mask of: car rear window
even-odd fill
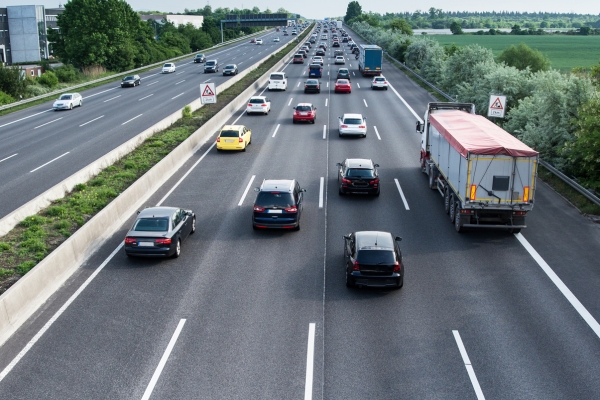
[[[260,192],[257,197],[255,204],[265,208],[278,207],[289,207],[295,205],[293,197],[291,193],[271,192]]]
[[[308,85],[317,85],[319,84],[317,80],[309,80],[305,83]]]
[[[321,70],[322,68],[320,64],[313,64],[309,66],[309,69],[312,70]]]
[[[383,78],[376,78],[375,80],[379,82],[382,82],[386,80]]]
[[[230,130],[225,130],[220,133],[220,137],[239,137],[239,133],[238,131]]]
[[[304,105],[306,106],[297,106],[296,109],[298,111],[310,111],[312,107]]]
[[[337,84],[348,84],[348,81],[344,79],[339,79],[337,82]]]
[[[362,119],[354,118],[347,118],[343,120],[344,124],[355,125],[357,125],[362,124],[363,120]]]
[[[271,74],[270,79],[273,80],[283,80],[284,78],[285,77],[281,74]]]
[[[214,65],[216,63],[213,61],[207,61],[205,65],[210,66]]]
[[[160,232],[168,231],[168,222],[169,222],[168,218],[139,218],[136,222],[133,228],[134,231],[162,231]]]
[[[351,177],[370,177],[368,178],[374,177],[374,171],[370,169],[361,169],[351,168],[347,170],[346,176]]]
[[[257,98],[253,98],[255,99],[250,99],[250,101],[249,102],[253,104],[261,104],[265,101],[263,99]]]
[[[392,264],[396,261],[394,251],[385,249],[387,250],[359,250],[357,256],[357,261],[359,264],[374,265],[379,265]]]

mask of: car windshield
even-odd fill
[[[127,77],[123,78],[123,80],[133,80],[136,78],[132,76],[125,76]]]
[[[346,176],[351,177],[367,177],[369,178],[374,177],[374,171],[371,169],[361,169],[351,168],[347,170],[346,175]]]
[[[224,69],[235,69],[235,65],[228,65],[224,67],[226,68]]]
[[[383,250],[359,250],[356,261],[360,264],[371,265],[394,264],[395,260],[395,255],[393,251],[389,250]]]
[[[63,95],[61,96],[60,96],[59,100],[71,100],[72,98],[72,96],[70,95]]]
[[[137,220],[132,230],[135,231],[157,231],[164,232],[168,231],[169,222],[168,218],[141,218]]]
[[[353,125],[358,125],[362,123],[363,121],[362,119],[356,118],[345,118],[343,121],[344,124]]]
[[[253,104],[262,104],[264,101],[264,99],[260,98],[251,98],[249,102]]]
[[[288,193],[272,192],[260,192],[257,197],[255,204],[262,207],[268,208],[277,207],[286,208],[294,205],[294,200],[292,194]]]
[[[166,68],[171,67],[172,67],[172,64],[165,64],[164,67],[168,67]]]
[[[215,61],[207,61],[206,64],[207,66],[211,66],[215,64]]]
[[[238,131],[230,130],[225,130],[220,133],[220,137],[239,137],[239,133]]]
[[[283,75],[279,74],[272,74],[270,77],[271,80],[282,80],[284,79]]]
[[[300,105],[296,107],[296,110],[299,111],[311,111],[311,106],[305,105]]]

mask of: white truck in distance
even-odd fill
[[[342,22],[341,20],[337,20],[336,23],[337,28],[340,29],[342,28]]]
[[[444,199],[445,210],[453,223],[457,232],[462,232],[466,228],[500,228],[516,234],[525,226],[525,216],[533,207],[538,161],[538,153],[492,122],[481,116],[475,115],[475,105],[466,103],[429,103],[424,116],[424,123],[417,121],[417,131],[422,135],[420,155],[422,171],[428,175],[430,189],[438,190]]]

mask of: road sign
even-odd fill
[[[217,102],[215,83],[201,83],[200,86],[200,91],[201,103],[204,104],[212,104]]]
[[[491,95],[490,98],[488,110],[488,117],[504,118],[506,106],[506,96]]]

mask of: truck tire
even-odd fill
[[[448,214],[450,209],[450,190],[447,186],[445,190],[444,201],[444,206],[446,214]]]
[[[454,223],[455,219],[456,211],[456,207],[457,203],[456,203],[454,194],[451,194],[450,197],[450,203],[449,216],[452,223]]]
[[[508,230],[508,232],[511,234],[515,234],[520,233],[521,229],[522,228],[513,228]]]
[[[461,220],[462,220],[460,212],[460,208],[456,202],[455,209],[455,217],[454,224],[456,232],[460,233],[464,232],[465,228],[462,225]]]
[[[436,180],[437,175],[435,167],[431,166],[429,170],[429,187],[434,190],[437,189],[437,185]]]

